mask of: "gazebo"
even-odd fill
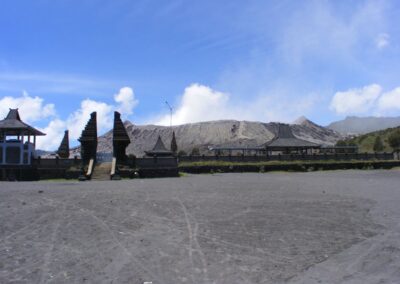
[[[18,109],[11,109],[5,119],[0,121],[0,166],[14,165],[30,165],[32,157],[35,153],[36,141],[36,136],[44,136],[45,134],[22,121],[19,114]]]
[[[295,153],[303,152],[307,152],[314,149],[320,149],[321,145],[315,143],[300,139],[296,138],[293,134],[291,130],[289,125],[283,124],[279,124],[277,134],[272,140],[264,144],[265,149],[268,154],[277,151],[285,153],[297,152]]]

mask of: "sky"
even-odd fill
[[[8,113],[9,108],[19,108],[23,120],[48,134],[38,140],[39,148],[53,151],[60,143],[65,129],[69,129],[73,145],[77,140],[92,111],[98,112],[98,132],[103,133],[112,128],[113,111],[121,111],[122,119],[137,124],[170,125],[168,102],[173,109],[172,121],[174,125],[202,121],[224,119],[291,122],[303,115],[322,126],[349,116],[400,116],[400,2],[396,0],[368,1],[337,0],[271,1],[264,0],[238,1],[134,0],[2,0],[0,12],[0,119]]]

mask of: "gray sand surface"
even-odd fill
[[[400,283],[400,170],[385,171],[341,171],[302,173],[232,174],[196,175],[179,178],[113,181],[71,182],[43,182],[0,183],[0,283],[142,283],[149,280],[154,284],[183,283]]]

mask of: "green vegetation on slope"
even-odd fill
[[[397,146],[389,141],[396,141],[400,139],[400,126],[395,128],[390,128],[361,135],[344,141],[340,141],[340,143],[344,143],[347,145],[357,145],[359,148],[359,152],[374,152],[374,145],[376,150],[381,149],[379,152],[390,152],[394,151],[394,148],[399,148],[399,144]]]

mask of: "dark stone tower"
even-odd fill
[[[113,156],[117,159],[117,163],[123,161],[125,161],[127,157],[126,154],[126,148],[130,143],[131,142],[126,130],[126,129],[121,119],[121,114],[118,112],[114,112],[114,117],[113,138]]]
[[[97,147],[97,123],[96,112],[93,112],[90,119],[82,132],[81,136],[78,140],[81,144],[81,157],[84,164],[88,163],[90,159],[96,159]]]
[[[57,154],[62,158],[69,158],[69,150],[70,152],[69,143],[69,132],[70,131],[66,130],[64,136],[60,145],[57,151]]]

